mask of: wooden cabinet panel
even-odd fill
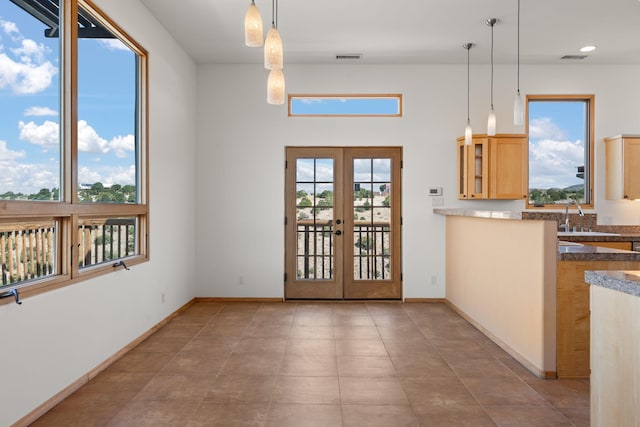
[[[605,197],[609,200],[631,199],[630,200],[640,199],[640,135],[621,135],[609,138],[605,138],[605,150],[606,162],[605,160],[606,174]]]
[[[463,137],[458,138],[458,198],[467,200],[482,199],[518,199],[525,198],[527,193],[527,179],[528,167],[527,163],[528,153],[528,139],[526,135],[497,135],[491,138],[484,135],[475,135],[471,145],[465,146]]]

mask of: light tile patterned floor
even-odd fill
[[[219,303],[197,302],[93,380],[39,419],[33,426],[296,426],[567,426],[589,426],[589,384],[587,380],[544,380],[536,378],[443,303]]]

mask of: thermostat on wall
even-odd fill
[[[428,190],[429,197],[430,196],[441,196],[442,194],[442,187],[430,187]]]

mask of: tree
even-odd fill
[[[312,205],[312,204],[311,200],[307,197],[303,197],[298,204],[298,206],[303,207],[311,207]]]
[[[103,191],[104,189],[104,185],[100,182],[96,182],[91,186],[91,190],[98,192]]]
[[[135,193],[136,191],[136,190],[135,186],[131,185],[124,185],[121,189],[122,192],[125,193]]]
[[[121,190],[122,188],[123,187],[119,184],[114,184],[111,186],[111,190],[113,191],[117,191],[116,192]]]
[[[302,198],[307,196],[308,194],[303,190],[298,190],[296,194],[297,199],[298,198]]]

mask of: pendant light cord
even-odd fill
[[[492,23],[491,26],[491,95],[491,108],[493,111],[493,98],[494,66],[493,62],[494,56],[494,23]]]
[[[467,108],[468,112],[467,119],[468,123],[470,120],[470,50],[471,46],[470,43],[467,49],[467,57],[468,55],[467,62],[467,84],[468,82],[467,89]]]

